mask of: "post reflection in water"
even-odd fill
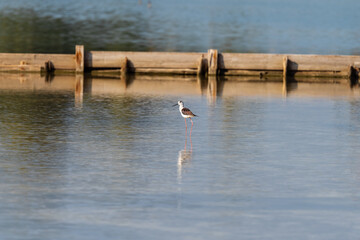
[[[83,100],[83,94],[89,94],[93,95],[104,94],[139,94],[187,96],[206,95],[210,106],[214,106],[215,102],[218,97],[240,96],[264,96],[275,97],[308,96],[326,97],[343,96],[355,97],[360,95],[360,88],[356,86],[350,87],[347,83],[347,79],[343,80],[336,79],[337,83],[322,83],[311,82],[311,78],[304,81],[299,81],[293,78],[291,82],[285,82],[281,79],[269,82],[256,80],[256,78],[242,77],[232,77],[234,76],[222,77],[210,76],[206,78],[202,76],[167,76],[161,75],[157,76],[139,75],[126,74],[128,75],[101,74],[51,75],[44,75],[33,73],[0,73],[0,89],[23,90],[70,91],[74,91],[75,103],[76,107],[81,107]],[[335,81],[329,78],[328,82]]]
[[[283,98],[286,98],[287,96],[287,77],[285,74],[283,77],[283,83],[282,92]]]
[[[218,91],[217,90],[217,77],[215,76],[209,76],[208,85],[208,91],[207,93],[208,101],[210,105],[214,105],[215,104]]]
[[[82,106],[83,101],[84,83],[84,75],[82,74],[76,74],[75,79],[75,107],[77,108],[81,108]]]

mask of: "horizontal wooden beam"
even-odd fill
[[[282,77],[283,75],[283,70],[267,70],[269,71],[263,70],[222,70],[220,75],[229,76],[257,76],[261,78],[272,77]],[[315,77],[332,77],[330,78],[337,77],[348,77],[348,72],[346,71],[289,71],[288,69],[287,74],[288,76]]]
[[[137,69],[140,68],[170,68],[174,69],[189,68],[197,69],[198,65],[199,59],[203,53],[192,53],[170,52],[123,52],[101,51],[90,51],[85,53],[85,67],[90,68],[119,68],[119,62],[127,56],[128,62],[128,67]]]
[[[329,78],[338,77],[346,77],[348,76],[348,72],[346,71],[295,71],[290,73],[291,76],[300,77],[331,77]]]
[[[19,65],[21,61],[25,64],[22,65],[32,65],[43,66],[46,61],[51,61],[55,70],[75,70],[75,54],[38,54],[24,53],[26,54],[20,53],[0,53],[0,65],[4,66],[7,65]]]
[[[0,65],[0,71],[4,71],[5,72],[9,71],[10,72],[14,71],[18,72],[35,72],[46,71],[46,68],[45,63],[43,66],[37,65],[25,65],[19,64],[21,65]]]
[[[75,49],[75,54],[58,54],[0,53],[0,71],[41,71],[45,62],[50,63],[44,70],[67,70],[81,72],[85,69],[123,69],[122,72],[155,73],[201,75],[207,72],[211,75],[250,75],[263,77],[264,76],[277,75],[281,73],[291,76],[338,77],[345,77],[349,75],[349,65],[355,71],[355,75],[359,74],[360,62],[360,56],[331,55],[281,54],[241,53],[219,53],[217,50],[211,49],[207,53],[195,52],[127,52],[111,51],[94,51],[84,52],[84,46],[78,45]],[[284,57],[287,57],[287,66],[284,72]]]
[[[254,70],[283,70],[283,59],[286,55],[288,58],[288,70],[291,71],[346,71],[349,65],[355,62],[360,62],[360,56],[332,55],[317,55],[285,54],[258,54],[228,53],[222,53],[219,57],[219,68],[222,69]]]
[[[128,70],[129,72],[142,73],[157,73],[169,74],[192,75],[196,75],[198,71],[197,69],[186,69],[188,68],[180,69],[161,68],[129,68]]]
[[[281,70],[267,70],[269,71],[263,70],[237,70],[233,69],[227,70],[222,69],[220,72],[221,75],[230,76],[260,76],[260,77],[264,76],[268,76],[281,77],[283,73],[283,71]]]

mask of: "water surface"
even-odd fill
[[[360,169],[359,165],[360,113],[360,100],[357,87],[352,89],[346,84],[313,84],[299,83],[283,97],[281,83],[256,83],[228,81],[223,84],[221,94],[214,95],[195,79],[182,80],[166,77],[141,78],[136,76],[130,84],[118,79],[85,78],[83,98],[75,94],[75,77],[57,76],[47,83],[44,76],[29,75],[5,75],[1,78],[0,109],[0,238],[5,239],[233,239],[240,237],[246,239],[356,239],[360,232]],[[177,109],[170,106],[181,98],[196,115],[190,139],[190,121],[186,135],[184,122]]]

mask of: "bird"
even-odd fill
[[[178,105],[179,106],[179,110],[181,114],[185,121],[186,130],[187,128],[186,118],[190,118],[190,120],[192,124],[193,127],[193,122],[191,118],[194,117],[198,116],[196,115],[193,113],[192,113],[190,109],[184,107],[184,103],[180,100],[179,102],[178,100],[178,103],[173,105],[173,107]]]

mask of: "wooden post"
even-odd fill
[[[204,73],[205,68],[204,63],[204,54],[202,54],[199,60],[198,65],[197,72],[197,76],[205,74]]]
[[[354,67],[355,75],[359,81],[360,75],[360,62],[354,62],[353,67]]]
[[[354,72],[354,67],[351,63],[348,67],[348,77],[350,80],[350,82],[353,77],[355,75],[353,74]]]
[[[121,62],[121,74],[123,75],[127,73],[128,71],[128,59],[125,55],[125,57]]]
[[[54,72],[53,74],[54,68],[54,67],[53,63],[49,60],[45,62],[44,65],[45,76],[45,80],[47,83],[51,83],[53,81],[54,77]]]
[[[49,60],[50,61],[46,61],[45,64],[45,70],[46,72],[50,72],[54,71],[54,67],[53,63]]]
[[[75,52],[76,72],[84,72],[84,46],[82,45],[76,45]]]
[[[208,74],[211,75],[217,75],[218,67],[218,50],[214,49],[209,49],[208,52]]]
[[[287,92],[287,78],[288,62],[288,56],[284,56],[283,59],[283,87],[282,92],[284,97],[285,96],[286,98]]]
[[[348,68],[348,77],[351,88],[352,87],[359,83],[358,74],[358,73],[355,61],[354,63],[349,65]]]
[[[284,56],[283,59],[283,76],[285,80],[286,81],[288,66],[288,56]]]

